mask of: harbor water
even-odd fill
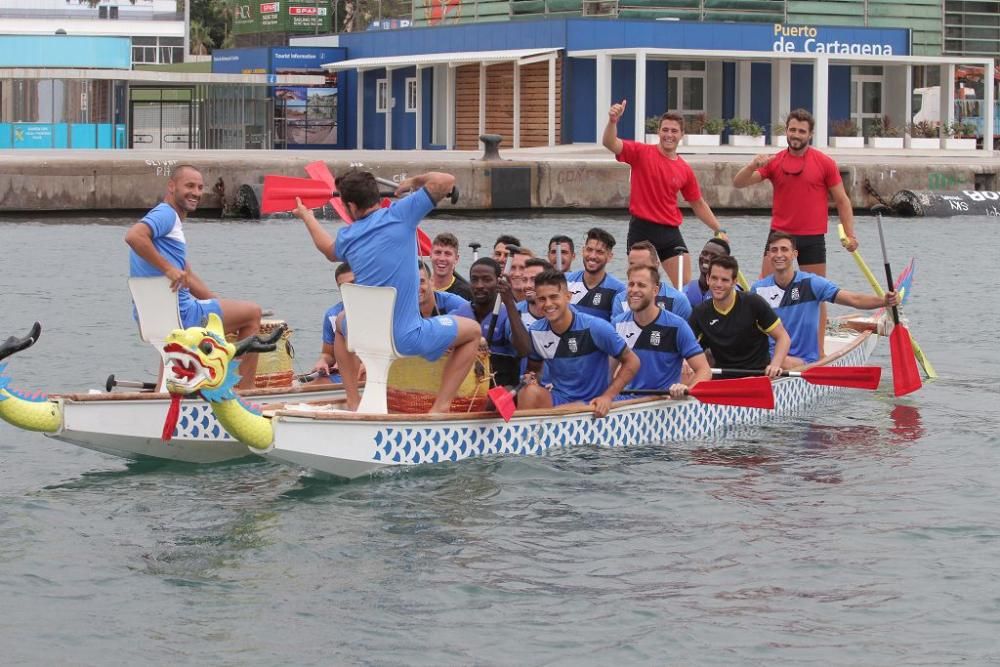
[[[214,665],[565,665],[588,664],[755,665],[979,665],[1000,663],[1000,359],[994,342],[1000,320],[993,302],[991,252],[994,218],[886,220],[887,241],[895,271],[917,256],[915,288],[905,310],[914,334],[941,377],[907,398],[892,397],[888,345],[883,341],[872,361],[887,368],[878,392],[844,391],[771,425],[699,441],[623,448],[569,447],[540,457],[479,459],[400,471],[346,484],[261,461],[205,466],[125,461],[0,425],[0,661],[5,665],[209,664]],[[153,377],[157,353],[139,341],[127,295],[126,219],[0,219],[0,337],[25,334],[36,319],[44,326],[37,345],[7,360],[14,387],[55,392],[102,387],[108,374],[139,380]],[[298,371],[309,370],[319,353],[322,314],[338,298],[331,264],[317,253],[299,221],[227,222],[194,219],[185,224],[192,266],[220,295],[255,300],[292,325]],[[452,230],[462,242],[461,268],[468,269],[471,240],[488,252],[496,235],[509,232],[536,251],[556,232],[581,240],[590,226],[605,226],[621,241],[611,272],[624,274],[625,215],[568,213],[496,219],[441,216],[423,224],[429,234]],[[732,217],[723,221],[748,277],[756,274],[768,224],[764,217]],[[870,291],[854,263],[829,235],[829,275],[846,290]],[[873,218],[858,218],[860,250],[878,277],[882,265]],[[683,230],[695,254],[708,236],[707,229],[689,218]]]

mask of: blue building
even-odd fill
[[[326,64],[325,70],[343,73],[343,106],[352,108],[345,118],[345,147],[373,149],[451,148],[476,150],[480,133],[504,134],[506,146],[521,147],[598,142],[612,100],[628,99],[630,111],[619,125],[619,135],[644,140],[645,120],[669,109],[678,111],[694,122],[704,118],[753,120],[771,135],[792,108],[805,107],[816,115],[815,145],[826,147],[834,120],[860,137],[876,122],[889,116],[893,124],[903,128],[918,109],[912,83],[916,72],[922,81],[929,70],[941,83],[940,118],[944,124],[954,119],[956,67],[993,67],[992,58],[911,56],[911,37],[908,29],[766,24],[569,18],[455,25],[342,34],[329,38],[347,50],[347,59]],[[992,118],[984,123],[984,146],[992,146]],[[983,105],[991,116],[992,98]]]

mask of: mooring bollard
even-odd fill
[[[486,161],[501,160],[498,150],[499,145],[502,140],[502,136],[497,134],[482,134],[479,138],[484,145],[484,153],[481,160]]]

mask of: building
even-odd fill
[[[977,89],[965,87],[963,75],[994,71],[993,58],[919,55],[912,53],[913,33],[909,29],[753,22],[724,23],[601,18],[552,18],[529,20],[474,21],[420,28],[341,34],[330,38],[347,50],[347,60],[327,64],[325,69],[344,73],[344,104],[354,110],[346,118],[347,147],[378,149],[439,148],[476,149],[480,133],[500,133],[514,147],[598,142],[612,100],[629,99],[631,113],[619,125],[619,135],[643,140],[645,120],[671,108],[694,120],[703,117],[754,121],[772,136],[790,108],[805,107],[817,118],[815,145],[826,146],[833,128],[862,136],[886,120],[903,129],[920,109],[923,96],[916,91],[929,83],[943,82],[936,115],[947,128],[963,113],[977,111],[984,146],[992,147],[994,129],[993,78],[981,76]],[[956,104],[956,97],[971,89],[981,102],[975,110]]]
[[[99,37],[121,37],[129,40],[131,64],[157,64],[182,62],[184,58],[184,42],[185,26],[183,14],[178,12],[175,0],[135,0],[134,4],[129,0],[102,0],[94,7],[76,1],[58,0],[0,0],[0,34],[31,36],[63,35]]]

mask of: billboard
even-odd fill
[[[301,0],[295,1],[281,0],[277,2],[252,2],[242,0],[234,6],[233,34],[256,34],[264,32],[311,33],[326,33],[331,32],[332,8],[330,0]]]

